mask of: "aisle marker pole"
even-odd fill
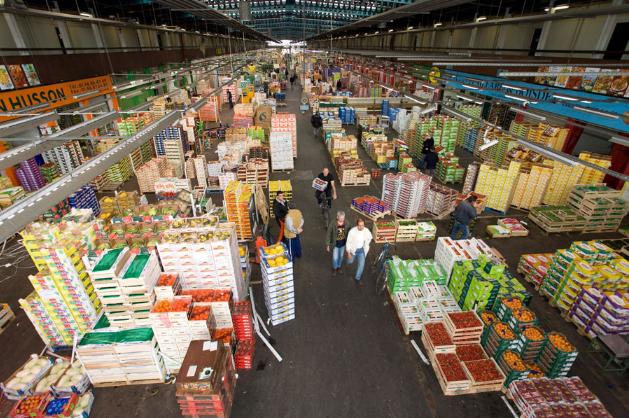
[[[283,359],[282,358],[263,335],[258,331],[257,333],[259,337],[265,344],[274,355],[280,363]]]
[[[519,418],[520,416],[519,414],[515,412],[509,401],[508,401],[504,395],[501,397],[503,401],[509,409],[514,417],[515,418]]]
[[[426,365],[430,365],[430,363],[428,359],[426,358],[424,354],[418,346],[414,340],[411,340],[411,343],[423,361]]]
[[[260,326],[263,326],[262,327],[268,336],[270,336],[271,335],[261,319],[255,308],[255,302],[254,304],[253,294],[251,286],[250,287],[250,298],[252,306],[252,312],[254,316],[254,323],[256,331],[259,332],[260,330]]]

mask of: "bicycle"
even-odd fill
[[[327,230],[330,220],[331,204],[332,198],[327,196],[326,197],[321,207],[324,221],[324,228]]]
[[[378,275],[376,281],[376,294],[378,295],[382,293],[386,287],[387,280],[389,271],[389,261],[391,261],[393,257],[389,252],[389,246],[392,245],[397,250],[397,244],[386,241],[373,263],[372,269],[378,271]]]

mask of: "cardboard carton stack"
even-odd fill
[[[260,254],[265,302],[271,322],[275,326],[295,318],[295,303],[293,277],[293,261],[285,245],[281,243],[266,247],[260,249]]]

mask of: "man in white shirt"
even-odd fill
[[[346,244],[347,260],[347,265],[351,265],[356,258],[357,260],[357,268],[355,276],[356,282],[360,285],[362,285],[361,276],[364,268],[366,256],[369,250],[369,245],[372,239],[372,235],[369,229],[365,229],[365,223],[364,219],[358,219],[357,226],[351,229],[348,234]]]

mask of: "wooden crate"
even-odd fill
[[[396,241],[396,237],[397,229],[395,226],[393,228],[384,230],[378,229],[377,220],[375,220],[372,231],[373,238],[376,243],[383,243],[388,242],[392,243]]]
[[[437,354],[431,356],[430,360],[444,395],[448,396],[457,395],[469,394],[470,392],[472,382],[470,380],[466,380],[449,382],[446,379],[445,374],[441,368],[439,363],[437,360]]]
[[[15,320],[15,316],[8,304],[2,303],[0,306],[0,334],[6,329],[13,320]]]
[[[415,241],[418,230],[417,227],[417,222],[413,219],[395,219],[396,229],[396,242],[411,242]],[[400,225],[401,222],[413,222],[415,225]]]
[[[457,345],[479,343],[484,326],[482,321],[474,311],[469,311],[472,312],[479,322],[480,325],[473,327],[462,329],[457,329],[452,321],[449,313],[444,316],[444,325],[450,336],[453,342]]]
[[[467,367],[466,363],[474,363],[475,361],[462,362],[463,368],[471,382],[470,389],[470,393],[478,393],[485,392],[500,391],[506,379],[504,374],[494,359],[490,358],[489,359],[480,361],[488,361],[492,362],[495,368],[500,374],[502,378],[494,380],[481,382],[475,381],[472,375]]]
[[[431,339],[430,338],[429,333],[424,330],[422,330],[421,340],[429,356],[433,356],[436,354],[441,354],[452,353],[456,354],[456,345],[447,345],[443,346],[435,347]]]

